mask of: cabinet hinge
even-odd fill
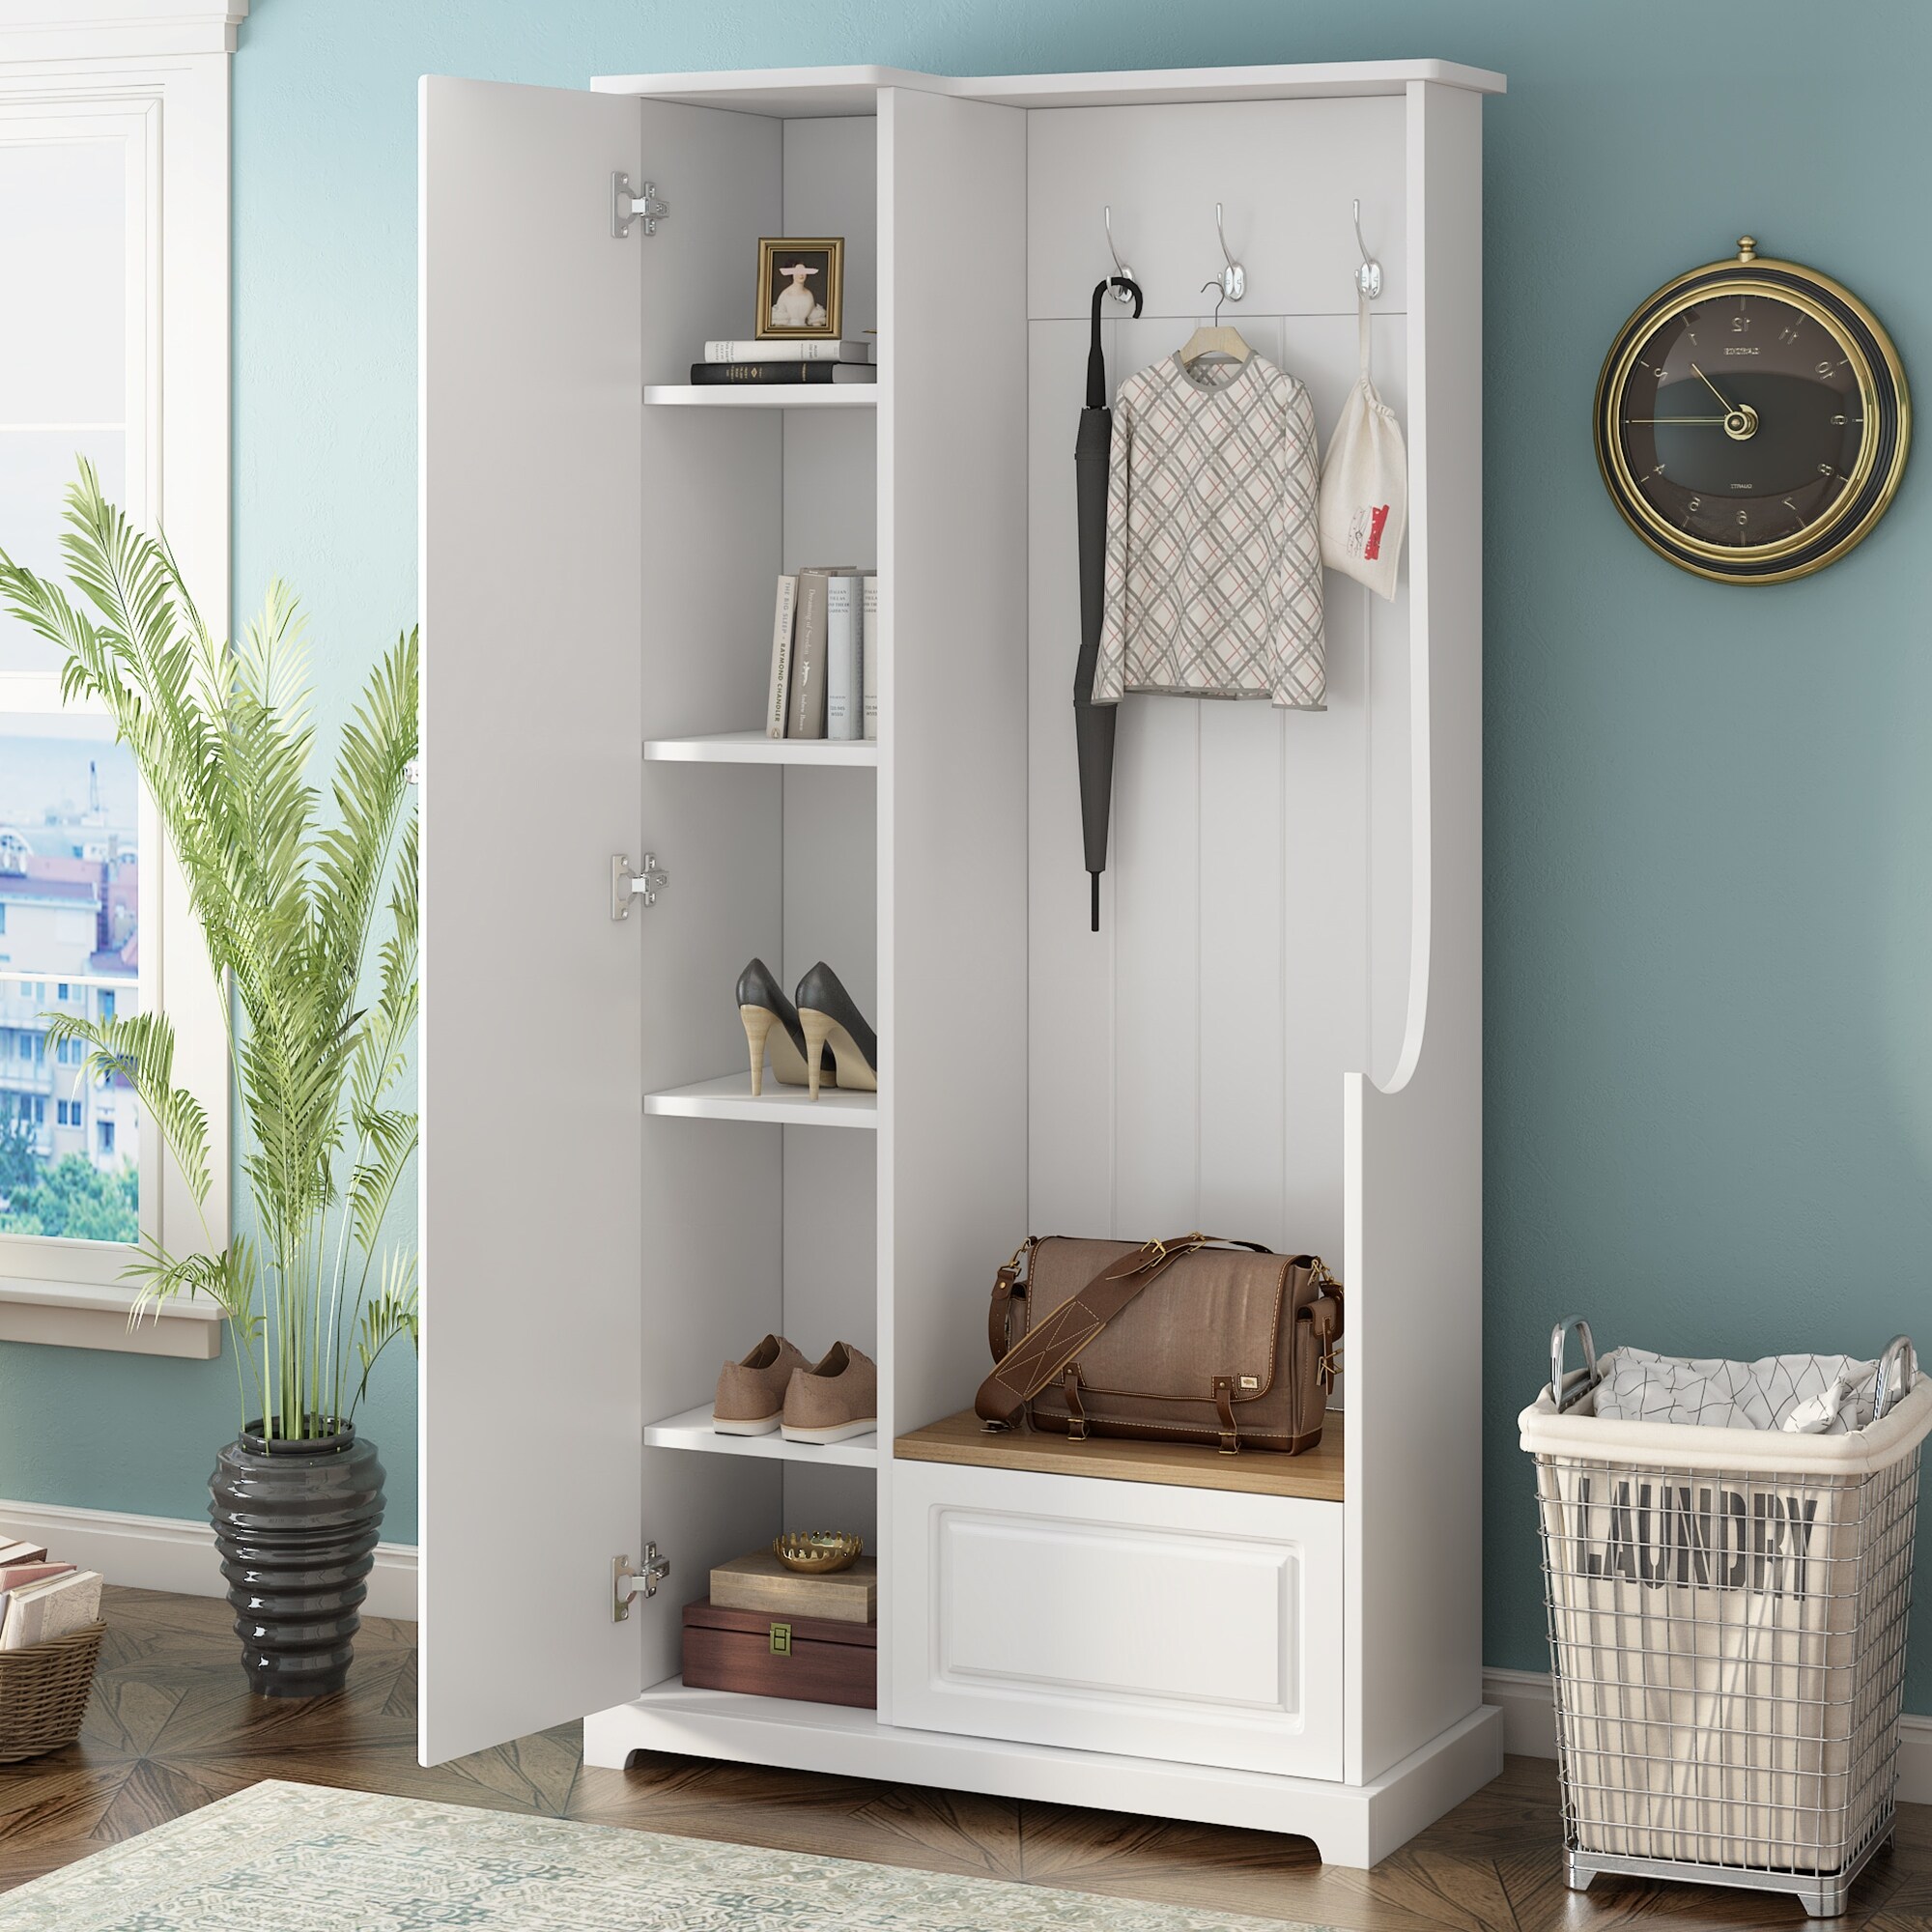
[[[611,1568],[613,1621],[621,1622],[629,1619],[631,1603],[640,1594],[647,1599],[654,1596],[660,1583],[669,1576],[671,1566],[653,1542],[645,1542],[640,1564],[634,1568],[628,1555],[613,1556]]]
[[[611,862],[611,917],[614,922],[628,918],[634,899],[648,907],[655,904],[658,891],[668,883],[668,874],[659,867],[654,854],[646,852],[640,867],[634,871],[626,855],[613,855]]]
[[[645,236],[655,236],[657,220],[668,215],[668,205],[657,198],[654,182],[643,182],[640,191],[634,191],[627,173],[617,171],[611,176],[611,234],[621,240],[629,231],[634,221],[639,223]]]

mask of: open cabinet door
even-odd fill
[[[426,78],[420,94],[420,595],[424,629],[420,1235],[422,1259],[420,1758],[437,1763],[627,1700],[640,1689],[638,1623],[612,1620],[612,1557],[638,1554],[641,1440],[639,919],[612,920],[612,855],[640,861],[639,236],[611,234],[611,173],[639,177],[639,103],[583,93]]]

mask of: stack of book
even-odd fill
[[[793,341],[716,340],[706,342],[703,360],[691,365],[691,381],[695,385],[868,384],[876,381],[873,345],[865,342],[824,339]]]
[[[75,1564],[49,1561],[46,1547],[0,1539],[0,1651],[17,1650],[43,1643],[99,1619],[102,1579],[98,1573],[79,1570]]]
[[[778,578],[766,730],[773,739],[876,740],[878,708],[877,676],[878,589],[876,574],[850,565],[808,567]]]

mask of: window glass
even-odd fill
[[[124,139],[49,138],[29,121],[15,123],[0,142],[0,261],[22,272],[0,304],[0,543],[15,559],[43,572],[55,568],[62,496],[82,453],[96,464],[109,497],[126,505],[128,384],[127,150]],[[0,614],[0,671],[58,670],[60,654],[8,615]]]
[[[19,278],[0,307],[0,422],[121,424],[128,411],[124,353],[126,286],[126,149],[123,139],[38,139],[23,128],[25,137],[0,142],[0,257]]]
[[[138,1011],[140,890],[138,784],[131,757],[98,717],[56,714],[0,719],[0,904],[7,912],[0,943],[0,1027],[13,1036],[14,1053],[0,1057],[0,1233],[131,1242],[139,1234],[139,1116],[124,1076],[99,1081],[85,1069],[86,1048],[77,1042],[55,1048],[48,1038],[49,1016],[57,1012],[99,1021]]]
[[[114,502],[126,504],[125,433],[119,426],[50,429],[22,426],[0,417],[0,546],[16,561],[45,576],[66,580],[58,545],[68,489],[76,476],[76,457],[85,456],[96,465],[103,493]],[[63,654],[4,610],[0,610],[0,671],[60,671]],[[0,313],[9,305],[0,298]]]

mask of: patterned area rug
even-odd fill
[[[441,1926],[487,1932],[1322,1932],[1319,1927],[1094,1897],[1048,1888],[952,1876],[268,1780],[0,1896],[0,1932],[431,1932]]]

